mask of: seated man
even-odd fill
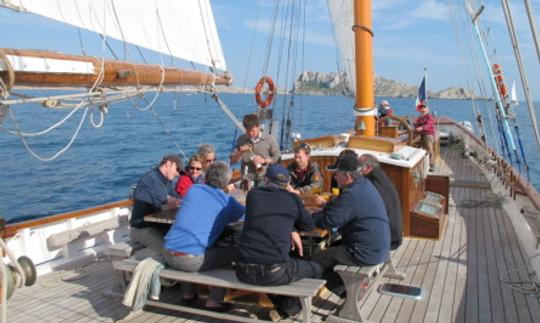
[[[130,223],[130,236],[132,241],[139,243],[159,253],[163,244],[163,237],[167,230],[167,226],[157,223],[152,223],[144,221],[144,216],[161,211],[164,205],[170,208],[177,207],[180,201],[172,185],[172,180],[179,175],[179,171],[182,167],[182,163],[179,157],[175,155],[166,155],[162,160],[158,166],[145,174],[138,182],[133,194],[134,203]]]
[[[363,174],[375,187],[381,196],[384,202],[388,217],[390,229],[391,242],[390,249],[393,250],[397,249],[402,243],[402,237],[403,223],[400,200],[398,193],[394,184],[382,169],[376,157],[370,154],[364,154],[359,157],[359,161]]]
[[[337,228],[343,238],[326,250],[315,253],[311,259],[319,263],[323,271],[323,277],[327,280],[326,287],[342,298],[346,294],[340,276],[333,271],[334,266],[339,264],[356,266],[375,265],[384,262],[387,258],[390,245],[390,231],[386,211],[383,200],[375,188],[367,179],[362,176],[358,160],[356,156],[347,155],[339,158],[336,164],[328,169],[336,172],[336,180],[342,192],[338,197],[332,200],[320,211],[313,214],[315,222],[318,227],[326,229]],[[323,205],[326,201],[321,197],[317,197],[318,204]]]
[[[234,164],[241,160],[241,174],[249,173],[257,184],[262,184],[266,166],[276,163],[281,156],[279,146],[272,136],[264,137],[262,135],[258,116],[255,114],[249,114],[243,117],[243,123],[246,133],[237,138],[235,151],[230,154],[230,163]]]
[[[323,185],[323,179],[318,166],[316,162],[310,161],[310,152],[311,150],[309,145],[305,143],[301,143],[294,148],[294,160],[287,168],[291,177],[291,184],[292,188],[291,192],[298,194],[305,192],[313,191],[318,194],[321,190]]]
[[[218,247],[213,245],[227,225],[232,222],[236,222],[243,216],[245,208],[236,200],[222,191],[227,186],[232,176],[232,172],[224,162],[214,162],[206,172],[205,177],[205,184],[195,184],[191,186],[183,201],[174,223],[165,237],[163,252],[164,259],[169,266],[178,270],[191,272],[208,270],[214,268],[229,267],[236,253],[235,249],[231,247]],[[231,304],[223,303],[226,290],[222,288],[212,288],[206,304],[207,309],[220,312],[226,311],[231,308]],[[184,292],[183,296],[185,304],[190,304],[197,298],[193,284],[184,284]]]
[[[290,178],[288,172],[282,165],[276,164],[268,167],[266,174],[266,182],[264,187],[255,188],[248,193],[246,207],[246,216],[239,246],[236,268],[236,274],[239,280],[252,284],[267,286],[282,285],[304,278],[319,278],[321,274],[321,269],[317,263],[289,257],[290,248],[296,248],[301,256],[303,255],[300,238],[296,230],[310,231],[315,227],[311,216],[304,207],[298,196],[286,190]],[[278,314],[281,318],[297,314],[301,309],[300,301],[296,298],[273,295],[268,295],[277,308],[270,314],[273,320]]]
[[[212,164],[215,161],[216,155],[215,156],[216,150],[213,144],[202,144],[198,147],[196,155],[200,157],[202,164],[203,168],[203,172],[207,170]]]

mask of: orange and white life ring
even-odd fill
[[[272,79],[267,76],[263,76],[258,82],[255,88],[255,96],[257,104],[260,108],[264,108],[268,107],[272,103],[275,93],[275,85]],[[267,94],[265,99],[263,101],[263,86],[266,84],[268,88],[265,92]]]
[[[496,83],[498,91],[502,99],[503,98],[504,99],[508,97],[508,90],[504,82],[504,78],[502,73],[502,69],[500,65],[498,64],[493,64],[492,69],[493,73]]]

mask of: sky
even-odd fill
[[[374,61],[376,75],[413,85],[420,85],[424,67],[428,69],[428,90],[437,91],[454,86],[465,87],[469,84],[476,84],[477,75],[485,72],[486,66],[478,67],[482,70],[477,73],[460,57],[464,56],[469,63],[472,56],[479,54],[478,43],[473,37],[471,25],[462,18],[453,20],[449,5],[453,3],[461,11],[464,2],[456,0],[422,0],[418,1],[390,0],[377,0],[372,2]],[[278,50],[282,46],[286,49],[289,43],[278,37],[274,38],[271,55],[267,49],[268,32],[272,27],[272,13],[275,0],[210,0],[229,70],[235,78],[235,86],[252,87],[264,73],[276,77],[272,64],[284,66],[287,59],[286,50]],[[279,72],[297,75],[302,71],[334,72],[338,70],[338,58],[326,0],[280,0],[283,6],[295,1],[305,5],[305,28],[294,35],[305,35],[291,38],[297,39],[293,46],[297,50],[295,66]],[[0,47],[15,48],[52,49],[68,53],[80,53],[81,42],[76,29],[44,18],[36,18],[27,14],[16,13],[7,9],[0,9],[0,17],[4,31],[0,41]],[[484,1],[485,9],[480,17],[483,30],[487,32],[488,52],[493,61],[501,64],[508,82],[518,81],[518,99],[523,100],[518,74],[501,7],[500,1]],[[521,1],[515,1],[511,8],[516,27],[533,99],[540,100],[540,83],[539,62],[531,35],[528,20]],[[97,37],[83,34],[83,46],[87,52],[101,50],[101,44]],[[533,12],[540,13],[540,0],[531,0]],[[274,26],[278,36],[282,20],[279,16]],[[465,49],[462,56],[456,38],[463,48],[474,48],[475,52]],[[457,37],[452,25],[458,25]],[[469,66],[468,72],[464,72],[465,65]],[[480,4],[476,3],[472,5],[477,8]]]

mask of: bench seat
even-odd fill
[[[216,269],[203,272],[183,272],[168,268],[161,270],[160,277],[175,281],[199,284],[215,287],[219,287],[237,289],[254,292],[296,297],[300,298],[302,304],[303,318],[303,322],[311,322],[311,306],[312,298],[316,296],[320,288],[325,284],[325,280],[315,279],[302,279],[288,285],[274,286],[260,286],[244,283],[238,280],[233,270],[227,269]],[[161,302],[148,300],[147,304],[154,306],[213,317],[245,322],[260,322],[260,321],[245,317],[240,317],[225,313],[217,313],[205,310],[170,304],[166,304]],[[125,272],[133,272],[139,261],[134,259],[128,259],[113,263],[113,269]]]
[[[332,314],[328,316],[327,321],[337,323],[367,322],[360,313],[360,302],[375,285],[382,276],[394,279],[405,279],[405,274],[397,272],[390,257],[388,260],[383,263],[372,266],[358,266],[338,265],[334,267],[334,272],[338,273],[343,281],[347,294],[344,304],[337,315]]]

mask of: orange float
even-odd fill
[[[272,103],[275,93],[275,85],[272,79],[273,78],[271,78],[267,76],[263,76],[258,82],[255,88],[255,96],[257,104],[260,108],[264,108],[268,107]],[[267,85],[268,89],[266,98],[263,99],[263,88],[265,84]]]

